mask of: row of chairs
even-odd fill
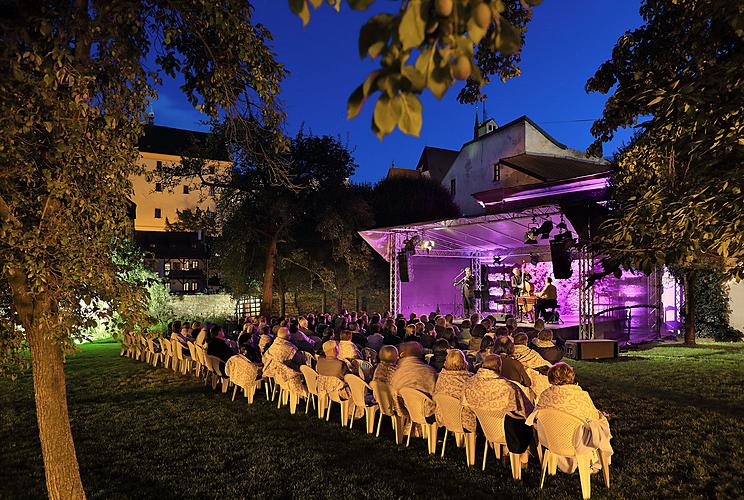
[[[153,341],[140,335],[125,334],[125,347],[121,354],[185,374],[192,373],[212,385],[213,391],[220,384],[224,394],[232,384],[234,401],[238,388],[242,390],[249,404],[253,404],[255,392],[263,386],[268,401],[277,401],[277,408],[288,406],[291,414],[295,414],[301,399],[305,398],[305,414],[309,413],[311,405],[317,412],[318,418],[329,421],[333,403],[339,405],[341,426],[353,428],[357,407],[364,412],[367,433],[379,437],[384,417],[389,417],[394,432],[396,444],[410,446],[411,435],[418,434],[427,441],[429,454],[437,454],[438,423],[427,417],[429,408],[439,407],[445,433],[440,451],[443,458],[449,435],[453,433],[457,446],[464,446],[467,466],[474,466],[476,459],[476,433],[465,429],[462,418],[463,407],[460,401],[448,395],[438,394],[432,398],[417,390],[409,388],[401,389],[397,403],[389,386],[375,381],[368,383],[360,376],[350,373],[343,377],[351,396],[346,400],[338,392],[322,393],[318,390],[318,375],[311,365],[311,357],[300,368],[308,394],[298,394],[270,376],[247,381],[231,380],[228,363],[223,373],[219,358],[206,355],[204,348],[188,342],[189,356],[184,355],[181,343],[160,338],[158,351]],[[563,412],[543,409],[535,419],[535,426],[541,439],[537,448],[541,464],[541,489],[547,474],[556,475],[558,457],[572,457],[577,460],[583,498],[590,498],[590,456],[577,454],[573,442],[574,435],[583,425],[583,421]],[[481,468],[485,470],[488,454],[492,449],[497,460],[508,458],[513,479],[521,480],[521,456],[508,450],[504,429],[505,412],[495,412],[472,408],[485,439]],[[600,454],[605,484],[609,488],[609,470],[605,456]]]

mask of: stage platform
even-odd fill
[[[657,332],[649,331],[637,328],[632,329],[628,332],[626,323],[618,319],[612,320],[595,320],[595,339],[604,339],[615,340],[619,342],[621,346],[634,345],[663,340]],[[576,340],[580,339],[579,328],[579,317],[566,316],[568,317],[562,317],[562,323],[546,323],[545,328],[552,331],[554,336],[562,338],[564,340]],[[535,323],[529,322],[518,322],[518,327],[528,329],[533,327]],[[453,322],[459,326],[463,320],[456,320]],[[505,326],[505,322],[497,322],[497,326]]]

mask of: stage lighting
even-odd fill
[[[529,228],[525,234],[524,244],[537,244],[536,233],[534,229],[535,228]]]
[[[419,246],[428,253],[434,248],[435,244],[436,243],[432,240],[422,240]]]
[[[548,239],[553,228],[553,222],[549,219],[542,223],[540,227],[535,232],[540,235],[542,239]]]
[[[493,259],[493,264],[496,265],[500,264],[502,260],[502,257],[498,256],[494,256]]]

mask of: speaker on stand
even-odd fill
[[[399,276],[401,282],[409,282],[410,280],[409,265],[408,252],[402,252],[397,255],[398,260]]]
[[[571,266],[572,259],[571,256],[571,248],[575,242],[571,239],[562,239],[558,240],[553,240],[550,242],[551,258],[553,269],[553,274],[556,279],[567,279],[571,277],[573,272]]]

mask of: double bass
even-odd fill
[[[518,299],[518,304],[520,312],[520,320],[524,314],[532,315],[536,301],[536,297],[534,293],[534,286],[531,282],[532,276],[525,271],[526,262],[523,262],[522,267],[522,273],[523,285],[522,292]]]

